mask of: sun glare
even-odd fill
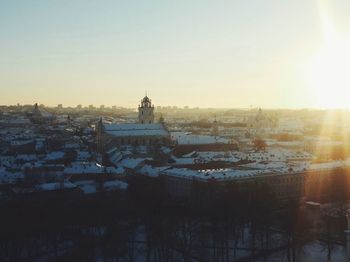
[[[335,24],[325,10],[321,10],[321,15],[324,39],[321,47],[310,60],[306,67],[306,74],[307,82],[311,89],[314,103],[316,107],[331,108],[349,108],[350,106],[349,100],[350,94],[350,37],[339,32]]]

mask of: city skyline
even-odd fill
[[[252,107],[275,108],[348,108],[347,98],[350,82],[346,72],[349,67],[350,53],[346,48],[349,44],[348,13],[350,4],[345,1],[312,1],[289,1],[284,3],[273,1],[223,1],[219,3],[190,1],[182,4],[159,1],[133,4],[110,1],[99,2],[95,1],[51,2],[0,2],[0,27],[1,37],[0,88],[2,92],[0,104],[32,104],[36,102],[51,106],[61,104],[65,106],[88,105],[122,106],[135,108],[146,89],[156,106],[183,106],[207,108],[248,108]]]

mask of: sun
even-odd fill
[[[321,17],[323,28],[323,33],[324,37],[323,44],[319,50],[314,55],[307,64],[305,70],[306,78],[308,85],[311,89],[312,99],[315,106],[325,108],[350,108],[350,37],[339,32],[330,17],[324,10],[321,10]]]

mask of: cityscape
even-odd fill
[[[70,2],[29,1],[25,4],[0,2],[0,53],[3,60],[0,64],[0,251],[0,261],[88,261],[183,262],[276,261],[350,261],[350,167],[349,52],[350,34],[348,30],[350,5],[343,0],[266,2],[224,1],[217,3],[191,1],[175,4],[168,1],[138,2],[136,7],[129,3],[78,0]]]

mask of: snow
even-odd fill
[[[197,158],[198,160],[207,162],[214,161],[219,161],[234,162],[238,162],[240,159],[235,156],[232,152],[228,151],[226,152],[198,152],[197,154]]]
[[[64,173],[67,174],[119,174],[123,169],[112,167],[105,167],[97,166],[96,163],[91,162],[89,163],[76,163],[76,162],[71,164],[73,165],[65,168]]]
[[[196,162],[195,163],[195,158],[190,157],[184,158],[179,158],[173,157],[173,158],[175,161],[177,165],[186,165],[195,164]]]
[[[174,169],[169,169],[162,172],[163,175],[185,178],[183,179],[195,179],[203,181],[207,181],[213,179],[219,181],[243,179],[254,177],[258,175],[263,175],[270,174],[270,171],[260,170],[249,170],[231,169],[209,170],[193,170],[182,168],[172,168]]]
[[[65,155],[65,153],[61,151],[54,151],[56,152],[51,152],[46,155],[45,160],[56,160],[63,159]]]
[[[20,154],[16,156],[16,161],[28,161],[26,162],[34,161],[38,160],[37,156],[34,154]]]
[[[127,124],[113,124],[105,125],[105,129],[106,133],[114,136],[121,137],[145,136],[168,136],[168,132],[167,131],[162,124],[133,124],[129,123]]]
[[[170,154],[172,150],[170,149],[172,148],[167,147],[163,147],[165,146],[161,147],[161,151],[166,154]]]
[[[22,125],[29,124],[31,123],[29,119],[21,117],[16,117],[18,118],[10,119],[6,119],[6,120],[4,119],[0,120],[0,124],[4,124],[17,125]]]
[[[310,164],[309,170],[317,170],[332,169],[345,167],[345,162],[343,161],[330,161],[332,162],[316,163]]]
[[[197,152],[195,151],[193,151],[187,154],[183,155],[183,157],[187,158],[191,157],[195,157],[197,154]]]
[[[323,261],[327,261],[327,250],[325,247],[322,243],[318,241],[314,241],[314,242],[303,247],[304,251],[304,255],[301,259],[301,261],[316,262]],[[345,253],[344,247],[338,246],[333,246],[332,249],[331,261],[338,262],[344,261],[348,261],[345,256],[346,252]]]
[[[19,146],[29,144],[34,142],[34,140],[32,139],[27,139],[25,140],[13,140],[10,142],[11,146]]]
[[[180,158],[178,158],[174,157],[174,161],[175,159],[177,165],[185,165],[199,163],[205,163],[215,161],[231,162],[234,163],[238,162],[241,158],[237,157],[237,154],[229,151],[225,152],[209,152],[211,151],[205,152],[196,152],[194,151]]]
[[[78,151],[77,157],[77,161],[88,161],[91,156],[91,154],[87,151]]]
[[[306,204],[306,205],[319,207],[322,205],[320,203],[311,201],[307,201]]]
[[[84,194],[92,194],[97,192],[96,183],[92,180],[84,180],[80,181],[77,181],[73,183],[82,190]]]
[[[5,169],[0,167],[0,184],[12,184],[16,183],[18,179],[22,179],[24,178],[24,174],[21,172],[10,172],[6,170]]]
[[[64,147],[67,149],[79,149],[80,147],[79,143],[66,143]]]
[[[230,140],[223,138],[214,136],[204,135],[193,135],[189,133],[185,132],[171,132],[171,139],[177,143],[179,145],[190,145],[211,144],[217,144],[215,143],[228,144]]]
[[[39,184],[35,186],[35,189],[41,191],[51,191],[65,189],[71,189],[76,188],[76,184],[75,186],[73,183],[66,181],[65,181],[61,183],[57,182],[47,183]]]
[[[312,155],[306,152],[301,152],[280,148],[272,148],[265,151],[255,152],[251,152],[246,155],[246,159],[252,161],[280,161],[299,160],[310,160],[312,159]]]
[[[85,194],[93,194],[98,192],[97,188],[97,182],[96,182],[92,180],[80,180],[82,181],[78,181],[74,182],[75,185],[81,189],[84,193]],[[109,180],[111,181],[107,181],[103,182],[103,189],[107,191],[124,190],[126,190],[128,188],[128,184],[125,182],[118,180]]]
[[[149,165],[146,165],[140,169],[139,172],[140,173],[144,175],[146,175],[152,177],[158,177],[162,171],[163,171],[169,168],[170,167],[153,167]]]
[[[280,119],[279,120],[278,129],[282,131],[297,131],[302,130],[304,129],[304,125],[302,121],[302,120],[294,118],[282,118]]]
[[[143,158],[125,158],[127,159],[123,159],[119,164],[121,166],[125,168],[134,169],[137,167],[147,159]]]
[[[249,168],[264,170],[270,170],[271,172],[284,173],[289,173],[294,172],[292,173],[298,172],[302,172],[308,169],[309,167],[309,162],[299,162],[301,161],[295,162],[289,162],[281,161],[279,162],[276,161],[272,162],[256,162],[243,165],[240,165]]]
[[[126,190],[128,188],[128,184],[125,182],[118,180],[110,180],[112,181],[108,181],[104,182],[104,189],[108,191],[121,190]]]
[[[122,161],[123,155],[120,151],[119,152],[117,148],[113,148],[113,149],[107,152],[107,155],[109,155],[109,159],[112,163],[116,165],[121,159]]]

